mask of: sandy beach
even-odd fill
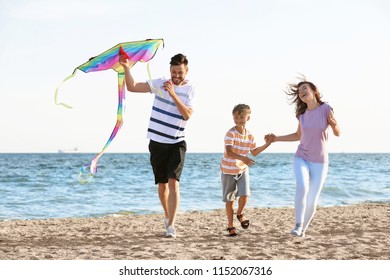
[[[77,260],[81,259],[96,260],[275,260],[313,259],[340,260],[390,260],[390,204],[363,204],[354,206],[336,207],[319,207],[317,213],[305,238],[294,238],[289,234],[294,222],[293,208],[247,208],[246,215],[251,221],[250,229],[244,230],[239,227],[238,222],[234,225],[239,229],[239,235],[231,238],[225,229],[226,225],[225,211],[221,210],[206,212],[179,212],[176,223],[177,239],[165,238],[162,215],[134,215],[114,217],[0,221],[0,260]]]

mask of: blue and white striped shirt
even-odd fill
[[[187,122],[183,119],[174,102],[167,91],[163,90],[162,87],[164,83],[167,79],[163,78],[152,80],[153,86],[150,86],[150,82],[148,81],[151,91],[155,96],[150,119],[147,135],[147,138],[160,143],[174,144],[184,140],[185,134],[185,127]],[[182,102],[191,109],[193,109],[193,104],[195,92],[193,85],[187,81],[185,85],[179,86],[174,85],[175,92]],[[159,92],[155,89],[159,89],[162,94],[162,98]]]

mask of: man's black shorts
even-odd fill
[[[180,182],[180,178],[184,164],[185,156],[187,148],[186,142],[184,140],[178,143],[173,144],[169,144],[161,143],[151,140],[149,144],[150,157],[150,161],[152,166],[155,179],[155,184],[162,183],[168,183],[168,178],[173,178]]]

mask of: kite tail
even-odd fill
[[[85,183],[89,182],[92,177],[97,174],[97,167],[98,161],[102,155],[103,155],[110,144],[115,137],[118,132],[123,124],[124,101],[125,99],[125,87],[124,72],[120,72],[122,73],[118,73],[118,101],[117,116],[117,120],[114,128],[108,140],[100,153],[93,158],[89,164],[83,165],[80,171],[79,176],[79,183]]]
[[[58,91],[61,85],[66,81],[74,77],[76,73],[76,68],[73,73],[62,81],[58,86],[55,91],[54,100],[56,105],[61,105],[67,108],[72,108],[72,106],[57,101],[58,95]]]

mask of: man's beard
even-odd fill
[[[175,85],[180,85],[184,80],[184,78],[175,78],[171,77],[171,79]]]

